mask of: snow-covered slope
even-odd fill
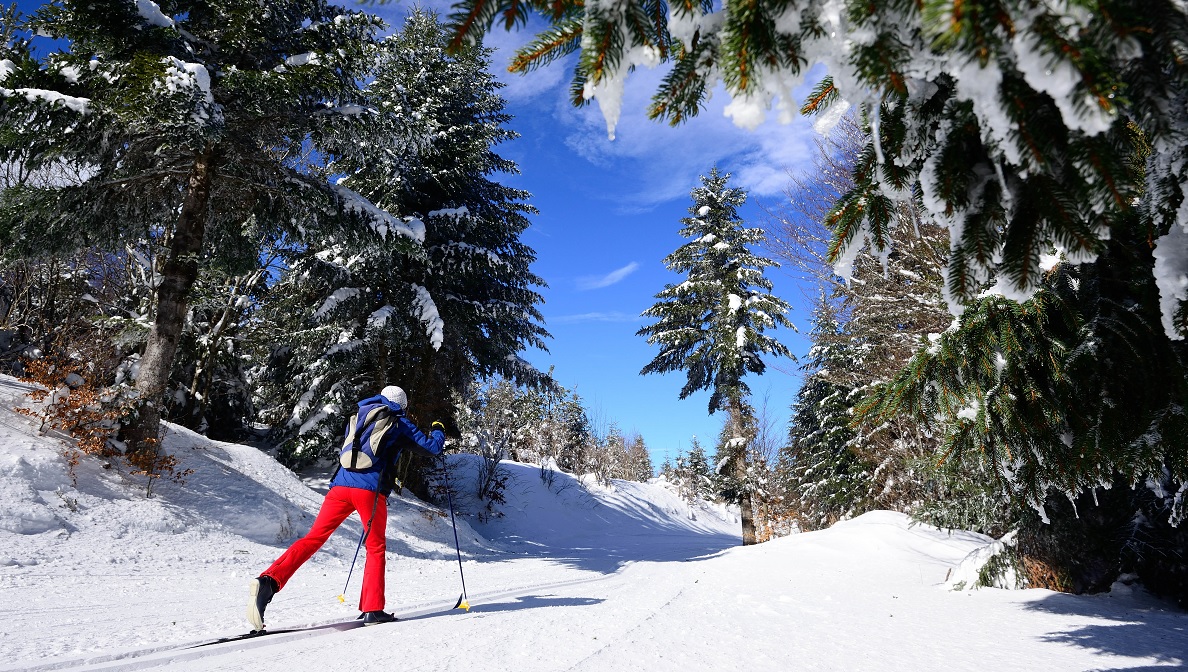
[[[450,610],[462,588],[448,513],[413,499],[392,498],[389,526],[388,604],[405,622],[368,629],[319,629],[191,650],[180,646],[245,630],[246,584],[308,526],[322,496],[255,448],[212,441],[171,427],[165,445],[192,473],[183,484],[159,483],[146,499],[143,481],[84,460],[73,487],[56,439],[38,436],[29,420],[9,410],[23,392],[20,383],[0,377],[0,669],[146,669],[168,665],[187,670],[507,670],[882,670],[1066,670],[1180,667],[1188,660],[1188,616],[1141,594],[1074,597],[1041,591],[952,593],[940,587],[950,568],[990,539],[967,533],[946,534],[886,512],[874,512],[824,531],[793,536],[756,547],[738,548],[737,518],[715,506],[692,509],[661,484],[615,483],[612,489],[580,484],[562,473],[547,488],[535,467],[511,464],[503,516],[483,521],[473,514],[458,519],[470,611]],[[267,622],[277,628],[351,620],[361,574],[356,570],[345,606],[338,601],[361,527],[351,519],[295,577],[269,608]],[[453,456],[450,475],[464,491],[477,464],[468,456]],[[470,512],[476,503],[464,494],[456,504]]]

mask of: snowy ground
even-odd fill
[[[563,474],[547,489],[532,466],[513,465],[504,517],[484,523],[469,515],[459,525],[471,611],[450,610],[461,591],[449,515],[417,500],[393,498],[388,533],[388,604],[405,622],[371,628],[328,627],[194,649],[183,647],[246,630],[247,583],[308,527],[322,496],[256,449],[217,442],[171,427],[166,444],[193,472],[183,485],[163,483],[146,499],[143,481],[84,461],[73,487],[55,439],[38,436],[28,419],[9,410],[24,392],[20,383],[0,376],[0,670],[135,670],[177,665],[178,669],[292,672],[299,670],[801,670],[1106,670],[1183,668],[1188,660],[1188,615],[1137,591],[1120,588],[1105,596],[1068,596],[1039,590],[951,592],[940,586],[951,568],[990,539],[969,533],[946,534],[883,511],[830,528],[748,548],[738,548],[737,519],[711,506],[691,509],[663,486],[616,482],[614,489],[582,488]],[[270,628],[344,623],[354,617],[361,573],[357,568],[344,607],[338,600],[361,527],[352,519],[293,579],[267,610]],[[466,483],[467,461],[454,457],[454,479]]]

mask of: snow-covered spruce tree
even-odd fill
[[[413,328],[395,317],[399,311],[411,312],[421,305],[432,307],[432,301],[405,283],[393,261],[403,258],[384,241],[376,239],[294,251],[287,260],[287,268],[263,298],[258,312],[250,323],[248,338],[253,347],[253,365],[249,374],[261,420],[272,428],[271,440],[279,446],[278,458],[291,467],[302,467],[335,452],[346,420],[358,399],[375,394],[387,384],[405,385],[393,354],[424,333],[423,327]],[[411,412],[422,400],[408,388]]]
[[[542,479],[551,486],[558,470],[580,475],[593,471],[592,464],[597,460],[598,443],[594,436],[589,416],[577,391],[553,385],[537,387],[526,387],[523,392],[539,410],[537,414],[539,418],[523,432],[528,455],[540,466]],[[629,457],[635,457],[627,463],[637,466],[640,473],[651,468],[646,448],[641,445],[644,454],[629,453]],[[624,478],[635,478],[629,475]]]
[[[498,173],[515,173],[516,165],[495,154],[494,147],[516,135],[504,127],[509,119],[488,68],[489,50],[474,48],[449,57],[443,53],[447,36],[432,14],[414,11],[400,32],[382,41],[362,103],[375,112],[359,120],[371,130],[367,148],[358,155],[333,162],[328,170],[344,176],[340,182],[386,210],[416,214],[424,246],[411,250],[364,239],[352,244],[326,237],[294,256],[291,270],[278,285],[268,314],[289,326],[275,331],[273,364],[262,375],[268,381],[266,419],[288,443],[286,453],[296,462],[308,461],[331,449],[355,401],[389,383],[401,385],[410,396],[410,415],[424,424],[453,415],[453,397],[474,379],[500,375],[518,383],[545,384],[547,378],[517,356],[527,346],[544,347],[536,289],[544,283],[528,269],[535,253],[519,240],[533,208],[525,202],[529,195],[493,181]]]
[[[622,478],[626,459],[626,440],[620,428],[616,422],[611,421],[598,430],[594,431],[590,445],[586,449],[581,474],[591,474],[597,483],[606,486],[610,485],[611,479]]]
[[[601,447],[605,452],[602,462],[604,466],[601,470],[605,475],[605,482],[615,479],[645,482],[654,475],[650,457],[642,436],[635,432],[624,434],[616,425],[612,424],[612,430]]]
[[[575,474],[583,473],[582,465],[586,463],[586,457],[589,447],[592,443],[592,430],[589,415],[576,391],[571,389],[567,395],[563,393],[558,404],[554,405],[552,412],[560,426],[560,444],[554,446],[558,466],[564,471]]]
[[[631,474],[612,473],[607,470],[626,460],[615,462],[607,457],[616,455],[605,451],[606,438],[596,439],[591,431],[589,418],[576,392],[557,386],[542,388],[531,386],[517,386],[505,379],[494,378],[470,383],[463,393],[455,396],[459,449],[483,457],[485,465],[480,479],[490,486],[504,476],[498,462],[505,459],[538,464],[541,480],[549,487],[553,486],[558,470],[577,475],[592,473],[605,482],[612,478],[633,478]],[[620,435],[618,453],[626,456]],[[495,513],[494,501],[487,509]],[[485,486],[480,482],[479,491],[485,491]]]
[[[517,433],[514,452],[512,458],[521,462],[538,465],[547,463],[552,456],[554,442],[561,441],[558,424],[553,413],[553,399],[549,394],[528,386],[517,387],[515,398],[517,403],[520,428]]]
[[[488,460],[505,459],[539,465],[542,481],[551,486],[557,469],[576,475],[592,474],[597,482],[606,485],[613,479],[644,481],[652,476],[652,469],[646,446],[638,435],[625,436],[615,422],[597,423],[600,429],[592,430],[589,416],[576,393],[554,384],[547,387],[517,385],[504,378],[492,378],[472,382],[463,394],[455,396],[461,450],[482,455]]]
[[[736,210],[746,201],[745,190],[728,187],[729,174],[720,174],[715,167],[691,193],[690,216],[682,219],[681,235],[691,239],[663,260],[667,268],[686,277],[682,283],[668,286],[655,296],[659,301],[642,314],[657,321],[636,332],[662,351],[641,370],[641,374],[684,371],[688,377],[679,395],[682,399],[699,390],[710,390],[709,413],[725,409],[730,417],[728,425],[739,432],[727,440],[734,453],[729,468],[738,481],[744,544],[755,543],[746,458],[753,412],[747,401],[749,389],[743,379],[749,372],[760,375],[767,369],[762,355],[792,356],[785,346],[763,332],[778,325],[792,327],[786,316],[790,306],[770,293],[772,285],[763,270],[777,264],[749,250],[763,242],[763,230],[745,227]]]
[[[626,451],[627,456],[623,478],[629,480],[645,482],[654,476],[654,470],[649,452],[642,436],[636,432],[629,440]]]
[[[851,365],[854,358],[852,342],[842,337],[842,327],[838,318],[838,308],[823,292],[816,300],[809,337],[812,344],[803,367],[805,378],[791,409],[787,444],[780,452],[777,469],[791,507],[798,517],[802,530],[820,529],[862,512],[869,496],[872,466],[854,449],[855,431],[850,427],[853,390],[831,380],[831,371]]]
[[[347,120],[359,111],[359,83],[368,73],[379,19],[317,0],[279,0],[263,5],[245,0],[170,0],[161,5],[144,0],[63,0],[44,6],[18,28],[57,39],[62,49],[38,60],[28,40],[10,36],[0,49],[0,159],[36,167],[59,163],[85,168],[89,179],[78,185],[7,190],[0,201],[0,242],[8,255],[35,256],[88,247],[111,249],[126,241],[163,247],[155,291],[155,314],[135,382],[143,403],[126,436],[139,448],[151,449],[157,437],[161,403],[188,310],[189,294],[205,263],[250,259],[258,241],[334,229],[345,238],[365,230],[370,236],[399,237],[406,234],[390,216],[348,190],[328,183],[322,171],[304,159],[311,151],[324,160],[343,159],[361,147]]]
[[[691,500],[697,498],[709,500],[715,497],[714,477],[713,468],[705,451],[697,438],[693,436],[690,448],[684,458],[684,470],[682,482],[685,483]]]
[[[704,449],[695,435],[691,441],[691,446],[687,452],[677,454],[675,464],[669,464],[669,468],[665,471],[666,478],[677,487],[678,493],[682,498],[691,503],[699,499],[710,501],[717,498],[715,483],[716,479]]]
[[[845,391],[842,409],[859,402],[873,385],[889,380],[902,369],[931,334],[941,332],[953,321],[942,295],[945,254],[949,240],[947,231],[921,215],[921,206],[912,199],[895,202],[897,224],[892,234],[894,249],[885,255],[864,249],[854,256],[852,274],[846,281],[838,276],[829,258],[831,232],[825,222],[834,203],[854,186],[853,169],[870,149],[869,120],[852,113],[841,118],[829,134],[818,139],[812,167],[793,175],[784,206],[768,213],[768,248],[803,281],[823,292],[819,300],[835,303],[836,330],[815,329],[810,336],[814,348],[846,348],[845,357],[813,374],[821,383]],[[876,508],[910,511],[934,485],[936,471],[922,468],[936,449],[936,438],[919,430],[918,423],[897,417],[878,423],[860,423],[848,441],[852,452],[871,467],[868,473],[870,496],[861,498]]]
[[[545,349],[546,332],[537,305],[543,301],[537,290],[546,284],[529,269],[536,253],[519,239],[536,209],[527,202],[531,194],[496,182],[498,176],[518,174],[518,166],[494,152],[497,146],[519,136],[506,126],[511,119],[498,92],[502,85],[489,72],[491,49],[478,46],[447,55],[446,48],[450,35],[431,12],[416,10],[409,17],[400,33],[384,41],[376,80],[368,87],[368,99],[375,107],[406,105],[402,113],[422,120],[432,141],[395,184],[385,175],[366,169],[351,174],[345,183],[384,206],[419,214],[426,224],[425,257],[412,257],[404,270],[411,282],[425,288],[436,300],[439,316],[446,325],[440,346],[402,353],[429,394],[440,393],[444,405],[450,393],[474,377],[502,376],[519,384],[546,385],[547,377],[517,356],[526,347]]]
[[[485,381],[474,381],[453,397],[456,407],[454,416],[459,434],[458,448],[464,452],[480,456],[483,460],[475,485],[474,495],[485,504],[487,515],[498,515],[497,505],[503,502],[502,493],[507,481],[507,472],[500,463],[511,456],[515,443],[525,424],[520,412],[522,408],[515,386],[506,380],[496,379]]]
[[[675,468],[670,457],[666,456],[664,461],[659,468],[659,475],[665,479],[670,483],[674,481]]]
[[[1099,259],[1091,264],[1069,264],[1052,257],[1042,291],[1020,304],[992,290],[965,311],[960,328],[944,332],[860,411],[876,417],[904,412],[943,431],[943,460],[979,456],[998,493],[1012,494],[1021,553],[1067,576],[1064,585],[1081,589],[1106,588],[1119,571],[1137,571],[1150,586],[1188,601],[1188,533],[1182,523],[1188,513],[1188,458],[1180,438],[1188,435],[1188,369],[1184,342],[1167,340],[1159,313],[1159,294],[1149,274],[1153,260],[1143,220],[1132,211],[1127,227],[1118,226]],[[1107,498],[1099,488],[1112,490]]]

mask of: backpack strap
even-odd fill
[[[349,469],[356,469],[359,455],[361,451],[360,436],[362,432],[357,426],[355,432],[354,432],[350,464]]]
[[[361,431],[358,413],[352,415],[348,422],[348,436],[352,438],[350,464],[348,469],[356,469],[359,454],[361,450],[361,446],[359,438]],[[341,456],[338,462],[338,469],[335,470],[335,476],[338,470],[342,468],[342,461]]]

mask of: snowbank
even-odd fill
[[[481,519],[468,489],[477,459],[452,455],[450,472],[459,488],[461,558],[471,610],[451,610],[461,591],[460,566],[448,512],[414,499],[391,498],[386,598],[403,622],[367,629],[322,628],[195,649],[181,647],[246,630],[247,583],[308,527],[322,496],[256,448],[216,442],[171,426],[164,446],[193,471],[184,484],[161,483],[145,498],[143,481],[89,459],[78,466],[78,488],[71,484],[57,440],[37,435],[32,421],[9,410],[25,390],[9,377],[0,381],[0,670],[119,669],[251,670],[258,672],[341,669],[346,662],[356,672],[400,668],[443,670],[591,671],[648,670],[1053,670],[1182,668],[1188,658],[1188,616],[1126,585],[1108,596],[1066,596],[1043,591],[947,591],[942,583],[959,562],[994,541],[971,533],[949,533],[909,522],[903,515],[878,511],[822,530],[745,548],[738,546],[737,518],[725,508],[687,505],[664,485],[615,482],[603,489],[558,472],[550,484],[532,465],[508,464],[505,516]],[[361,525],[352,518],[275,598],[265,617],[271,627],[351,622],[361,573],[357,570],[345,605],[338,602]]]

